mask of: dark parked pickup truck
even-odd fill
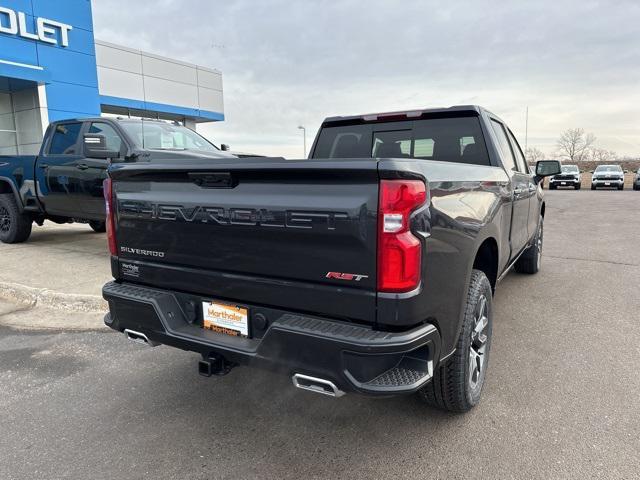
[[[324,121],[308,159],[267,158],[210,162],[162,160],[147,164],[113,164],[107,186],[109,243],[114,281],[104,285],[103,294],[111,309],[104,322],[134,341],[150,345],[164,344],[200,353],[199,371],[204,375],[224,374],[237,364],[273,368],[291,377],[297,387],[334,397],[351,391],[375,396],[419,392],[429,403],[453,411],[466,411],[478,403],[487,368],[492,330],[492,297],[498,281],[513,265],[518,272],[536,273],[540,267],[545,209],[540,180],[561,170],[558,161],[539,162],[531,174],[515,137],[498,117],[476,106],[332,118]]]
[[[97,232],[105,232],[105,204],[103,194],[103,182],[107,175],[107,168],[111,162],[147,162],[151,159],[169,156],[175,161],[186,161],[195,158],[228,158],[234,156],[220,150],[195,132],[182,126],[159,121],[107,118],[91,118],[87,119],[54,122],[47,128],[39,156],[0,156],[0,242],[15,243],[27,240],[30,235],[33,222],[42,225],[46,219],[59,223],[86,222]]]

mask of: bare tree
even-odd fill
[[[619,157],[617,153],[613,151],[599,148],[592,148],[590,154],[590,158],[591,160],[603,163],[608,162],[615,161],[619,159]]]
[[[535,164],[537,161],[542,160],[545,158],[545,154],[540,149],[533,147],[528,147],[525,152],[525,156],[529,164]]]
[[[556,144],[558,152],[561,158],[573,162],[579,162],[587,159],[589,155],[589,152],[597,137],[590,133],[586,135],[583,128],[576,128],[574,129],[568,129],[562,133]]]

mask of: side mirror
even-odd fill
[[[105,159],[119,158],[121,152],[108,149],[106,143],[106,136],[99,134],[84,134],[83,139],[83,144],[84,156],[88,158]]]
[[[624,170],[624,174],[628,174],[630,172],[628,170]]]
[[[556,175],[561,173],[561,166],[559,161],[555,160],[541,160],[536,163],[536,177],[541,179],[548,176]]]
[[[221,144],[221,150],[224,151],[228,151],[230,150],[230,146],[227,144]]]
[[[592,174],[595,172],[592,170],[590,171],[588,172]]]

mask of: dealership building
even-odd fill
[[[0,0],[0,154],[36,154],[48,122],[63,119],[114,114],[124,116],[156,118],[179,121],[192,128],[198,123],[224,120],[222,76],[220,71],[144,52],[129,47],[94,40],[91,0]]]

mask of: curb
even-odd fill
[[[108,304],[101,296],[95,295],[87,295],[73,294],[58,292],[43,288],[36,288],[14,283],[0,282],[0,298],[28,307],[43,306],[51,308],[70,312],[93,313],[106,313],[108,309]]]

